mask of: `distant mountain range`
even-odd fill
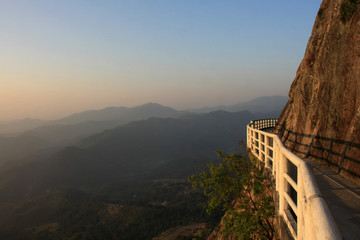
[[[176,117],[190,113],[206,113],[219,110],[233,112],[237,112],[247,110],[254,113],[259,112],[264,113],[282,110],[288,100],[288,97],[282,96],[272,96],[268,97],[261,97],[250,101],[229,106],[205,107],[206,108],[195,109],[184,111],[178,111],[169,107],[154,103],[150,103],[132,108],[122,107],[110,107],[99,110],[92,110],[76,113],[64,118],[56,120],[48,121],[27,118],[23,120],[19,120],[5,123],[0,123],[0,136],[4,136],[18,134],[28,130],[34,129],[42,126],[57,125],[72,125],[87,122],[113,122],[118,121],[119,125],[122,124],[133,121],[146,119],[150,117]],[[113,125],[109,123],[111,127]]]
[[[204,113],[220,110],[231,112],[237,112],[247,110],[257,114],[257,112],[266,113],[276,111],[280,111],[283,109],[287,102],[289,98],[286,96],[265,96],[263,97],[257,98],[250,101],[245,102],[228,106],[220,105],[221,106],[212,107],[208,107],[190,110],[187,110],[191,112]]]
[[[150,103],[133,108],[117,107],[106,108],[101,110],[94,110],[77,113],[62,119],[51,121],[46,121],[30,119],[26,119],[22,121],[17,121],[0,126],[0,133],[10,133],[10,131],[29,129],[12,137],[0,137],[0,166],[6,163],[8,167],[20,163],[37,159],[42,159],[47,157],[54,152],[68,145],[74,144],[81,139],[101,132],[105,130],[114,128],[130,122],[156,117],[164,118],[169,117],[177,118],[181,116],[187,116],[195,113],[183,111],[178,111],[171,108],[154,103]],[[197,113],[209,111],[216,109],[223,109],[234,112],[238,109],[248,108],[252,112],[257,112],[261,109],[275,116],[285,104],[287,98],[283,97],[264,97],[245,103],[226,107],[224,106],[199,110],[193,110]]]
[[[120,107],[111,107],[99,110],[94,110],[86,111],[74,114],[62,119],[53,121],[57,124],[75,124],[88,121],[112,121],[116,120],[120,121],[124,123],[133,121],[140,120],[152,117],[175,117],[180,116],[182,112],[156,103],[149,103],[132,108]]]
[[[148,103],[143,105],[132,108],[120,107],[109,107],[104,109],[98,110],[91,110],[73,114],[67,117],[60,119],[56,120],[46,121],[35,119],[25,118],[27,119],[10,122],[4,124],[0,124],[0,134],[19,133],[36,128],[43,126],[56,125],[70,125],[77,124],[85,122],[112,122],[117,121],[121,124],[137,120],[145,119],[151,117],[175,117],[179,116],[182,112],[177,110],[154,103]]]
[[[51,124],[26,131],[19,136],[21,137],[25,136],[30,137],[35,137],[43,139],[52,144],[71,144],[87,136],[134,121],[142,120],[154,117],[164,118],[165,117],[178,117],[184,114],[183,112],[177,111],[171,108],[154,103],[150,103],[132,108],[118,107],[120,108],[108,108],[101,110],[94,110],[78,113],[62,119],[50,122]]]
[[[21,129],[38,126],[34,128],[18,134],[14,137],[0,137],[0,165],[6,162],[11,162],[10,165],[20,161],[26,161],[41,157],[43,157],[38,154],[47,156],[60,147],[73,144],[83,138],[133,121],[146,119],[152,117],[177,117],[183,115],[183,113],[170,108],[153,103],[143,105],[133,108],[126,108],[122,107],[116,108],[108,108],[101,110],[88,111],[75,114],[59,120],[50,121],[46,121],[26,119],[23,121],[25,125],[21,126],[19,121],[13,123],[14,125],[8,124],[2,129]]]
[[[24,198],[43,194],[50,189],[55,189],[67,187],[93,188],[121,181],[128,181],[137,179],[178,177],[183,178],[203,168],[208,163],[217,159],[214,150],[219,149],[229,152],[234,151],[239,147],[237,143],[240,139],[245,139],[246,125],[251,119],[269,116],[262,114],[254,114],[248,111],[233,113],[218,111],[213,113],[189,115],[177,119],[171,118],[153,118],[129,123],[124,125],[83,139],[73,146],[66,147],[42,160],[30,162],[18,167],[3,171],[0,177],[0,200],[4,201],[16,198]]]
[[[37,119],[26,118],[26,119],[0,123],[0,136],[4,137],[15,136],[20,133],[27,130],[36,128],[48,124],[49,121],[45,121]]]
[[[143,236],[137,239],[146,239],[147,233],[158,234],[167,228],[177,226],[196,220],[204,219],[200,193],[192,190],[190,184],[186,182],[186,177],[205,169],[207,164],[220,161],[214,151],[219,149],[231,153],[239,149],[238,141],[246,139],[246,124],[253,119],[279,116],[280,112],[274,104],[270,104],[265,113],[245,111],[236,112],[218,111],[207,113],[182,112],[156,104],[151,103],[134,108],[109,108],[101,110],[83,112],[30,129],[13,137],[0,137],[0,226],[0,239],[54,239],[75,238],[81,236],[85,228],[93,236],[103,237],[105,232],[109,234],[117,233],[115,239],[135,239],[139,231],[143,231]],[[34,124],[41,123],[35,119]],[[30,118],[26,122],[31,123]]]

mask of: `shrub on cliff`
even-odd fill
[[[349,0],[344,2],[343,2],[341,6],[341,19],[344,23],[350,20],[353,15],[357,9],[358,3],[359,5],[359,0]]]
[[[203,189],[204,194],[209,198],[207,204],[207,211],[211,212],[221,206],[226,212],[222,220],[219,234],[225,237],[232,237],[236,239],[275,239],[274,223],[275,209],[272,194],[272,186],[270,182],[264,174],[263,169],[250,162],[247,158],[238,154],[228,154],[218,151],[218,155],[222,158],[223,162],[217,165],[213,164],[209,164],[209,172],[205,171],[197,175],[194,175],[188,179],[193,182],[193,187]]]

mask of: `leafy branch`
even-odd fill
[[[271,182],[264,174],[263,167],[256,164],[240,154],[227,154],[221,151],[216,152],[223,161],[218,164],[208,164],[209,171],[204,171],[197,175],[193,175],[189,179],[192,183],[194,188],[201,188],[208,199],[206,209],[209,214],[216,209],[221,208],[226,212],[222,220],[222,226],[219,233],[226,237],[232,236],[238,239],[275,239],[274,219],[275,215],[275,210],[273,198],[273,188]]]

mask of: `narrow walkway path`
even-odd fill
[[[325,163],[310,159],[304,159],[311,167],[320,190],[326,200],[344,240],[360,240],[360,185],[356,184],[338,173],[338,172],[332,169]],[[267,132],[272,132],[273,128],[263,129]]]
[[[311,166],[319,188],[322,194],[326,200],[344,240],[356,240],[360,239],[360,186],[355,184],[327,166],[328,165],[314,160],[305,159]]]

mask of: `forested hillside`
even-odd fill
[[[203,207],[205,200],[200,192],[194,191],[186,180],[190,175],[205,169],[207,164],[218,160],[215,150],[220,149],[227,152],[235,152],[239,149],[238,141],[245,138],[246,125],[250,120],[267,116],[266,114],[253,114],[248,111],[233,113],[218,111],[205,114],[192,114],[177,118],[153,118],[129,123],[80,140],[74,145],[66,147],[52,154],[47,158],[31,161],[16,167],[4,169],[0,177],[0,224],[5,227],[0,230],[0,237],[6,239],[50,239],[149,239],[170,228],[189,224],[206,223],[206,229],[200,230],[209,232],[217,222],[221,212],[209,217],[204,211]]]

